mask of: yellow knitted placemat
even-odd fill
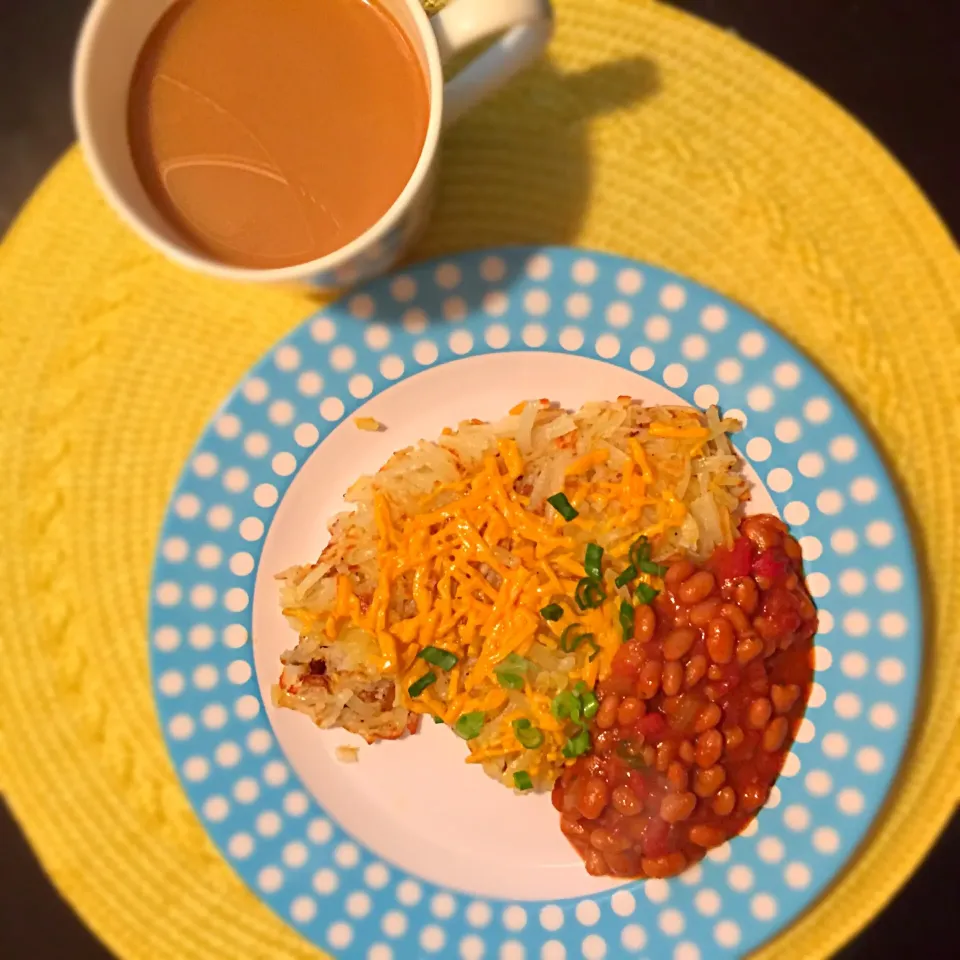
[[[870,920],[917,865],[953,808],[960,779],[958,632],[960,617],[960,468],[956,412],[960,405],[960,259],[950,237],[911,181],[872,138],[824,96],[769,58],[720,30],[660,5],[638,0],[556,0],[558,30],[547,60],[449,132],[444,144],[440,204],[417,256],[506,242],[571,243],[636,256],[684,273],[744,303],[786,333],[840,384],[875,434],[905,492],[927,569],[930,668],[913,750],[874,836],[825,899],[757,956],[826,956]],[[0,491],[3,555],[0,678],[2,783],[10,803],[54,882],[98,935],[122,959],[271,960],[321,956],[252,895],[219,857],[186,802],[166,756],[151,701],[145,637],[145,608],[151,560],[164,506],[181,465],[211,413],[256,357],[312,309],[309,300],[291,293],[233,286],[191,275],[161,260],[119,224],[99,199],[75,151],[43,183],[0,250],[0,402],[4,463]]]

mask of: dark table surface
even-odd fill
[[[955,236],[960,235],[960,47],[957,42],[955,0],[679,0],[674,4],[734,30],[819,85],[863,122],[898,157],[940,212]],[[87,0],[0,0],[0,235],[32,189],[73,138],[68,101],[68,78],[71,49]],[[0,956],[6,960],[107,960],[110,956],[55,893],[7,809],[0,805]],[[952,912],[960,908],[960,816],[956,816],[920,870],[881,915],[837,956],[843,960],[874,960],[897,957],[937,958],[960,955]]]

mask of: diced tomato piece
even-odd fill
[[[740,578],[750,574],[753,557],[753,545],[747,537],[740,537],[734,541],[733,546],[729,549],[721,547],[716,548],[707,563],[721,581],[726,581]]]
[[[650,712],[635,723],[635,729],[644,736],[647,741],[657,740],[665,731],[667,727],[667,722],[663,715],[657,712]]]
[[[788,572],[789,562],[787,558],[774,548],[769,548],[760,554],[752,564],[753,575],[772,581],[776,581],[782,578]]]

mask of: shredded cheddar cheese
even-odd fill
[[[546,784],[571,757],[563,755],[575,725],[555,712],[555,697],[580,682],[591,690],[607,674],[624,638],[617,611],[636,585],[617,588],[613,582],[637,538],[647,537],[657,558],[669,557],[680,543],[697,548],[705,496],[721,504],[715,539],[735,529],[729,515],[740,501],[736,461],[722,436],[730,427],[692,411],[643,407],[623,399],[611,404],[596,404],[573,418],[542,400],[520,404],[510,412],[512,429],[495,433],[479,421],[464,424],[432,446],[452,467],[414,495],[399,468],[405,461],[422,471],[414,450],[401,451],[360,493],[358,520],[345,514],[320,562],[297,573],[310,587],[285,599],[284,614],[323,651],[349,635],[363,650],[357,669],[366,677],[393,682],[393,703],[380,707],[432,716],[454,727],[482,714],[479,732],[468,740],[471,761],[507,782],[512,770],[523,769]],[[601,596],[596,605],[580,608],[577,589],[585,575],[585,549],[590,542],[604,547]],[[722,458],[727,477],[701,477],[695,458],[705,449]],[[544,498],[562,493],[577,515],[567,520]],[[311,592],[332,577],[330,599],[315,604]],[[523,746],[515,725],[536,732],[537,747]],[[432,649],[450,658],[445,670],[424,659]],[[550,458],[560,458],[546,490],[538,479],[550,466]],[[361,718],[376,712],[369,700],[352,708]],[[541,611],[549,605],[560,609],[560,616],[546,620]],[[539,438],[536,432],[554,425],[553,438]],[[639,578],[658,588],[660,580],[642,573]],[[483,444],[465,445],[474,434]]]
[[[355,417],[354,422],[358,429],[370,432],[378,432],[384,429],[384,425],[374,418],[368,417]]]

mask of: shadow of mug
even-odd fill
[[[413,261],[463,249],[509,244],[566,243],[576,238],[586,212],[591,186],[589,120],[623,107],[634,105],[654,95],[660,84],[656,65],[646,58],[631,58],[598,65],[577,73],[562,73],[548,59],[522,74],[504,91],[469,113],[446,134],[442,148],[440,186],[437,204],[425,233],[406,260]]]

